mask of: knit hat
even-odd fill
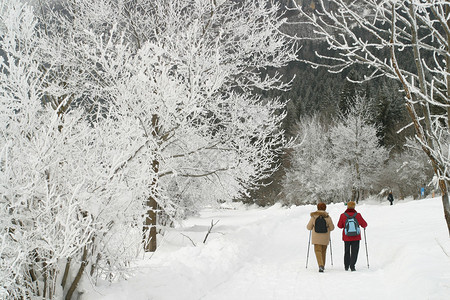
[[[347,208],[350,209],[354,209],[356,205],[354,201],[349,201],[347,204]]]
[[[320,210],[325,211],[326,209],[326,204],[322,202],[321,202],[317,204],[317,209]]]

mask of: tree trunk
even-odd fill
[[[88,250],[86,246],[85,246],[83,250],[82,258],[81,259],[81,263],[77,273],[65,297],[65,300],[71,300],[72,297],[81,279],[83,273],[88,262],[87,259],[87,254]]]
[[[156,158],[152,162],[152,169],[155,174],[155,177],[152,182],[150,188],[150,195],[147,201],[147,208],[148,208],[144,225],[144,252],[152,252],[156,251],[157,245],[156,235],[157,235],[156,227],[157,223],[157,213],[158,205],[156,200],[157,194],[157,176],[159,169],[159,162]],[[151,134],[153,138],[158,139],[160,135],[159,117],[155,114],[152,117],[152,129]]]
[[[447,190],[449,184],[445,181],[445,192],[441,189],[443,206],[444,210],[444,214],[447,224],[448,230],[450,236],[450,204]],[[450,32],[447,32],[447,54],[446,59],[447,81],[447,98],[450,98],[450,55],[448,55],[450,52],[449,45],[450,47]],[[450,19],[448,18],[450,14],[450,5],[447,4],[445,13],[447,21],[447,25],[450,26]],[[450,130],[450,108],[447,108],[447,129]]]
[[[446,60],[447,84],[447,98],[450,98],[450,55],[446,55]],[[450,27],[450,21],[449,17],[450,13],[450,5],[446,5],[446,9],[445,13],[447,21],[447,26]],[[450,32],[447,31],[447,44],[446,48],[447,54],[450,53]],[[450,107],[447,107],[447,127],[449,131],[450,129],[450,117],[449,119],[450,113]],[[448,219],[447,222],[448,224]]]
[[[357,189],[355,188],[353,188],[352,191],[351,201],[358,203],[359,194]]]
[[[444,180],[439,180],[439,184],[440,190],[442,194],[442,200],[444,212],[444,216],[447,223],[448,232],[450,237],[450,204],[448,194],[448,182]]]
[[[144,248],[145,252],[155,252],[157,247],[156,234],[156,217],[157,203],[154,197],[152,196],[148,198],[147,204],[148,208],[147,215],[145,220],[144,233],[144,238],[147,238],[144,242]]]
[[[66,264],[64,272],[61,283],[61,285],[64,291],[66,284],[69,273],[71,261],[71,257],[67,258]]]

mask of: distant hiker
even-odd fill
[[[390,203],[390,205],[394,205],[393,204],[394,199],[391,191],[390,190],[388,197],[387,198]]]
[[[359,226],[366,228],[368,223],[363,219],[362,215],[355,210],[355,202],[350,200],[347,204],[347,208],[345,212],[341,214],[337,226],[343,229],[342,237],[344,242],[345,249],[344,260],[344,265],[346,272],[350,267],[351,271],[355,271],[355,265],[357,260],[359,249],[361,237],[360,230]]]
[[[312,244],[314,244],[314,249],[319,268],[319,272],[323,272],[325,264],[326,256],[326,252],[327,246],[330,240],[330,231],[334,230],[334,225],[330,216],[326,211],[326,204],[321,202],[322,203],[317,204],[317,211],[311,213],[311,218],[309,222],[306,227],[312,232]]]

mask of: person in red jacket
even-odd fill
[[[345,233],[345,226],[347,218],[346,213],[350,218],[356,214],[356,219],[360,227],[366,228],[368,224],[367,223],[362,216],[362,215],[355,210],[355,202],[350,200],[347,204],[347,208],[345,212],[341,214],[337,226],[343,229],[342,238],[344,242],[345,247],[344,260],[344,265],[346,272],[350,267],[351,271],[355,271],[355,265],[357,260],[361,238],[361,234],[353,236],[347,236]]]

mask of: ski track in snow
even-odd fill
[[[387,203],[363,202],[356,207],[369,224],[366,230],[370,269],[367,264],[363,230],[356,272],[345,271],[343,267],[343,243],[341,238],[342,230],[336,227],[332,234],[333,267],[331,266],[330,247],[328,247],[325,273],[319,273],[313,245],[310,246],[308,268],[306,262],[309,234],[306,225],[315,206],[310,205],[300,207],[282,208],[277,205],[269,208],[259,208],[231,210],[206,210],[198,217],[189,219],[180,227],[172,230],[166,234],[159,249],[151,259],[140,261],[138,274],[129,280],[97,288],[95,292],[87,286],[83,300],[119,300],[123,299],[144,300],[173,300],[177,299],[208,300],[243,299],[247,300],[310,299],[348,299],[349,293],[358,299],[450,299],[450,242],[442,210],[441,199],[435,198],[415,201],[396,201],[393,207]],[[340,215],[346,207],[341,203],[328,205],[327,209],[336,225]],[[212,220],[219,220],[205,244],[201,244]],[[190,240],[181,234],[191,237],[197,246],[193,246]]]

